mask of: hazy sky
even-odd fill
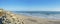
[[[0,8],[3,8],[7,10],[16,11],[60,11],[60,0],[0,0]]]

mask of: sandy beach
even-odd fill
[[[11,15],[12,17],[16,19],[16,18],[19,18],[21,22],[21,24],[60,24],[60,20],[45,19],[47,18],[29,17],[30,16],[18,15],[18,14],[9,13],[9,15]],[[7,13],[8,14],[8,13]]]

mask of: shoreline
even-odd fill
[[[47,19],[56,20],[60,20],[60,19],[54,18],[48,18],[44,17],[46,18],[43,17],[31,16],[23,14],[19,14],[13,13],[17,15],[22,15],[28,17],[38,18]]]

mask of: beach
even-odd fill
[[[15,20],[16,18],[20,19],[21,24],[60,24],[60,20],[56,20],[43,18],[33,17],[29,16],[21,15],[10,13],[9,14],[9,15],[14,16]]]
[[[24,18],[23,16],[23,23],[26,24],[60,24],[60,20],[55,20],[47,19],[41,18],[29,17]]]

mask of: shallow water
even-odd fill
[[[55,19],[60,19],[60,11],[13,11],[14,13],[21,14],[25,15],[30,16],[36,17],[43,18]]]

